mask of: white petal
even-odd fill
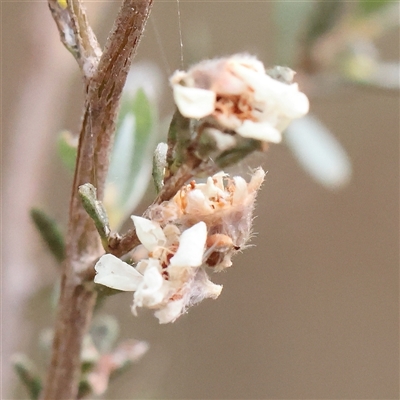
[[[211,199],[219,196],[223,197],[224,193],[223,189],[219,188],[214,182],[214,177],[208,177],[206,183],[203,187],[203,192],[207,198]]]
[[[211,114],[214,110],[215,106],[216,96],[215,92],[208,90],[196,88],[185,87],[179,84],[175,84],[173,87],[173,93],[175,102],[181,114],[185,117],[199,119]]]
[[[295,90],[298,92],[297,85],[293,85],[285,83],[279,81],[274,79],[268,75],[259,76],[259,80],[254,82],[256,91],[255,96],[258,101],[263,99],[267,101],[270,99],[274,102],[279,100],[282,96],[285,96],[288,92],[291,93]]]
[[[163,279],[161,274],[158,268],[154,267],[151,267],[146,270],[144,275],[143,282],[144,287],[143,290],[147,293],[154,293],[159,291],[162,286],[163,282]]]
[[[235,61],[240,64],[261,74],[265,74],[265,69],[263,63],[255,58],[256,57],[245,54],[240,54],[232,56],[232,61]]]
[[[202,301],[203,299],[208,298],[216,299],[220,294],[222,290],[222,285],[217,285],[210,281],[208,276],[204,270],[204,269],[200,268],[197,273],[194,280],[191,285],[189,294],[188,305],[193,305],[198,303]]]
[[[179,300],[171,301],[166,304],[166,306],[161,309],[157,311],[156,311],[154,315],[159,319],[159,323],[162,324],[173,322],[182,314],[184,306],[184,302],[182,298]]]
[[[202,263],[205,244],[207,236],[207,228],[205,223],[202,221],[183,232],[180,238],[180,242],[179,247],[175,255],[171,258],[170,262],[171,266],[178,267],[199,267]]]
[[[143,276],[132,266],[122,261],[118,258],[110,254],[107,254],[102,256],[96,264],[95,269],[97,273],[94,279],[94,282],[100,284],[116,289],[124,291],[135,291],[143,280]]]
[[[156,222],[151,221],[145,218],[140,217],[136,216],[132,216],[132,219],[135,225],[137,235],[139,239],[148,251],[152,252],[156,247],[165,245],[166,241],[165,235],[159,224]]]
[[[255,89],[255,97],[256,101],[263,101],[267,103],[276,103],[277,108],[275,112],[285,115],[291,118],[298,118],[304,116],[309,111],[309,102],[307,96],[303,93],[298,91],[298,84],[287,84],[274,79],[267,75],[258,74],[251,70],[240,65],[236,65],[236,71],[249,85]]]
[[[308,113],[309,109],[309,101],[307,97],[304,93],[297,91],[297,84],[291,84],[291,90],[286,95],[281,98],[282,109],[284,110],[284,114],[290,118],[294,119],[302,117]]]
[[[234,136],[222,132],[218,129],[214,128],[208,128],[203,132],[206,132],[215,142],[217,148],[221,151],[223,151],[228,149],[232,147],[236,144],[236,140]]]
[[[154,307],[163,302],[168,288],[163,286],[165,282],[158,268],[154,267],[149,267],[145,272],[143,280],[141,285],[136,291],[134,295],[134,302],[132,308],[132,312],[135,314],[136,307]]]
[[[231,113],[224,113],[220,114],[217,114],[215,118],[218,122],[224,129],[235,130],[240,126],[242,122],[235,114]]]
[[[233,195],[233,199],[232,201],[234,205],[238,204],[243,203],[246,198],[248,193],[247,188],[247,182],[241,177],[238,176],[233,178],[235,183],[235,190]]]
[[[154,267],[157,267],[157,269],[160,265],[160,261],[157,259],[151,258],[147,258],[149,259],[144,259],[139,262],[138,263],[135,269],[143,275],[147,269]]]
[[[226,177],[229,175],[222,171],[219,172],[213,175],[213,180],[215,181],[215,185],[222,191],[224,191],[225,190],[224,185],[224,177]]]
[[[187,214],[193,214],[191,215],[200,214],[209,214],[213,212],[213,210],[205,196],[203,192],[204,184],[199,184],[195,187],[199,187],[191,191],[187,194],[187,204],[185,210]]]
[[[248,192],[251,193],[257,191],[261,186],[264,180],[266,174],[264,170],[260,167],[254,171],[254,172],[249,183],[248,184]]]
[[[232,69],[233,73],[241,79],[248,85],[254,89],[258,89],[257,88],[264,77],[269,77],[263,73],[240,63],[232,63]]]
[[[205,298],[209,298],[214,299],[218,298],[222,290],[223,287],[224,286],[215,284],[209,280],[208,280],[204,288],[204,292]]]
[[[282,137],[280,132],[272,126],[269,122],[264,122],[258,123],[248,120],[244,120],[243,124],[235,131],[243,137],[245,137],[267,142],[278,143],[281,141]]]
[[[166,247],[170,247],[170,246],[179,242],[179,238],[181,233],[179,228],[176,225],[172,224],[167,224],[163,229],[163,231],[167,239]]]

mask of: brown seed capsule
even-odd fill
[[[209,235],[206,242],[207,248],[213,248],[217,250],[219,250],[222,248],[231,248],[233,245],[232,239],[228,236],[223,234],[217,233],[215,234]]]
[[[222,264],[226,257],[232,253],[232,251],[235,247],[233,244],[232,239],[228,236],[220,233],[216,233],[211,235],[207,237],[206,245],[208,250],[207,250],[206,254],[209,254],[205,262],[208,266],[213,267]]]

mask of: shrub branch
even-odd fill
[[[91,317],[96,295],[92,285],[85,283],[82,278],[89,269],[93,268],[93,263],[103,252],[99,236],[93,222],[82,206],[78,190],[79,185],[90,183],[96,187],[99,199],[103,198],[105,181],[108,169],[110,151],[116,126],[116,120],[121,94],[131,62],[131,57],[136,51],[152,6],[152,0],[124,0],[118,14],[102,55],[93,32],[88,24],[85,12],[79,0],[49,0],[49,6],[60,32],[61,40],[76,58],[84,76],[86,96],[73,186],[70,205],[66,253],[66,259],[64,263],[60,297],[54,335],[51,362],[41,399],[47,400],[62,399],[76,399],[78,394],[78,386],[80,371],[80,357],[82,341]]]

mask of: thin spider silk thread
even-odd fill
[[[177,0],[178,19],[178,24],[180,43],[180,50],[181,66],[182,70],[183,68],[183,64],[184,60],[183,53],[183,46],[182,35],[181,16],[180,4],[180,0]]]
[[[150,18],[150,19],[153,31],[154,31],[155,38],[158,46],[160,50],[162,62],[164,65],[164,67],[167,71],[168,76],[172,75],[172,70],[167,57],[166,52],[162,44],[162,41],[159,30],[158,30],[154,15]]]

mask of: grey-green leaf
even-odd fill
[[[117,320],[113,316],[109,315],[101,314],[103,315],[97,315],[93,321],[90,330],[90,334],[94,343],[96,347],[102,354],[111,351],[119,335],[119,324]]]
[[[323,35],[330,31],[334,26],[337,21],[344,11],[345,1],[330,1],[320,0],[315,3],[314,9],[312,13],[310,13],[304,38],[307,46],[310,47],[318,39]]]
[[[370,14],[377,11],[381,9],[387,5],[392,3],[393,5],[393,0],[372,0],[374,1],[368,0],[360,0],[357,2],[359,11],[363,14]]]
[[[273,17],[276,34],[276,38],[274,42],[276,47],[275,52],[275,63],[285,65],[293,65],[294,59],[299,43],[299,38],[304,30],[305,28],[305,23],[314,9],[315,3],[314,1],[297,1],[293,2],[277,1],[272,3],[273,11]]]
[[[80,186],[78,190],[82,201],[83,206],[88,214],[94,222],[97,230],[101,238],[105,250],[107,250],[108,238],[111,232],[109,226],[108,216],[102,202],[97,200],[97,191],[95,187],[89,183],[87,183]]]
[[[381,62],[377,61],[374,65],[369,74],[358,80],[357,79],[353,80],[357,83],[381,89],[386,90],[394,90],[398,91],[400,88],[400,63],[396,62]]]
[[[164,172],[167,164],[166,160],[168,148],[168,145],[165,143],[159,143],[156,148],[153,155],[153,166],[152,173],[153,179],[157,193],[159,193],[163,186]]]
[[[352,168],[350,160],[345,150],[332,134],[322,123],[312,116],[307,116],[297,120],[294,120],[284,133],[284,140],[300,164],[314,179],[325,187],[333,190],[342,188],[349,182],[352,172]]]
[[[134,96],[126,94],[123,98],[120,114],[107,183],[106,197],[105,201],[111,224],[114,228],[118,228],[138,204],[143,196],[150,180],[152,167],[153,151],[157,140],[156,129],[156,115],[155,104],[151,103],[143,90],[139,89]]]
[[[15,371],[26,388],[29,394],[29,398],[32,400],[36,400],[40,398],[39,397],[42,387],[41,379],[40,378],[36,371],[36,368],[32,361],[24,354],[15,354],[11,361]]]
[[[30,215],[34,223],[42,238],[46,244],[57,261],[61,263],[65,257],[65,244],[63,235],[56,221],[46,214],[44,211],[37,208],[32,208],[30,211]]]
[[[77,155],[77,148],[78,142],[77,138],[73,136],[71,132],[67,131],[63,131],[59,134],[58,143],[58,153],[63,164],[69,171],[73,172],[75,168],[76,159]]]

